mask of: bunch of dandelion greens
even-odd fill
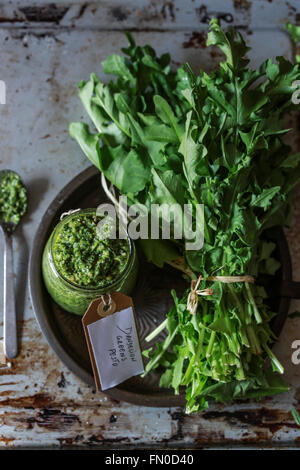
[[[149,341],[155,338],[166,327],[169,335],[144,353],[148,358],[146,374],[155,369],[161,373],[160,386],[173,388],[177,395],[184,386],[188,412],[195,412],[207,407],[209,399],[226,402],[236,399],[253,398],[257,399],[286,391],[288,387],[281,378],[283,367],[270,349],[275,338],[270,327],[270,321],[275,314],[268,306],[266,292],[262,286],[243,282],[226,284],[207,279],[213,272],[226,276],[274,274],[280,266],[274,255],[277,227],[289,224],[292,190],[300,178],[300,153],[290,155],[291,149],[281,138],[290,130],[284,128],[284,115],[297,107],[292,102],[293,82],[300,79],[300,69],[282,57],[267,60],[256,70],[251,69],[245,56],[248,50],[241,35],[231,30],[223,32],[215,18],[210,23],[207,44],[218,46],[226,56],[214,72],[195,75],[188,64],[172,72],[168,53],[158,57],[150,46],[138,47],[129,34],[129,47],[123,50],[125,57],[113,54],[103,64],[103,70],[118,77],[104,85],[94,73],[88,81],[79,83],[79,96],[96,129],[93,133],[85,123],[71,123],[70,133],[90,160],[121,193],[126,195],[130,204],[141,203],[150,208],[152,204],[204,204],[204,247],[200,250],[186,251],[185,240],[142,240],[141,245],[149,261],[161,266],[166,262],[183,258],[193,279],[202,274],[201,289],[212,288],[213,295],[199,297],[196,314],[192,315],[187,308],[188,288],[181,299],[173,292],[174,304],[163,323],[149,336]],[[265,366],[267,356],[272,367]]]

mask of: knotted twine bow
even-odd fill
[[[212,295],[214,291],[210,288],[202,289],[198,289],[199,284],[204,278],[201,274],[197,280],[192,280],[191,285],[191,290],[188,296],[187,303],[187,308],[192,315],[196,313],[197,308],[198,304],[198,295],[205,296]],[[206,278],[206,280],[213,281],[219,281],[223,283],[248,282],[253,284],[254,278],[248,275],[242,276],[210,276]]]

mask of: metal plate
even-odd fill
[[[51,299],[44,286],[41,271],[41,260],[43,249],[54,227],[59,220],[60,215],[67,210],[78,208],[94,207],[107,200],[100,183],[100,176],[97,168],[91,167],[81,173],[68,184],[57,196],[46,211],[35,236],[30,262],[29,276],[31,297],[36,317],[45,336],[52,349],[69,369],[89,385],[94,385],[94,381],[80,317],[66,312],[62,309]],[[142,348],[146,349],[153,344],[145,342],[145,338],[164,318],[172,304],[172,299],[170,293],[171,288],[175,289],[179,296],[187,285],[180,272],[168,266],[163,269],[158,268],[142,259],[142,253],[139,253],[140,265],[138,280],[132,295],[135,305]],[[155,372],[151,372],[146,378],[134,377],[112,389],[105,392],[113,398],[141,405],[166,407],[175,406],[183,406],[185,402],[184,394],[174,395],[172,390],[158,388],[159,375]],[[288,248],[283,234],[278,244],[279,257],[282,264],[280,275],[286,280],[291,280],[291,268]],[[274,307],[278,312],[273,328],[278,336],[282,328],[289,308],[289,298],[274,298]]]

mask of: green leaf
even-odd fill
[[[291,411],[293,417],[296,424],[300,427],[300,418],[299,414],[295,408],[292,408]]]
[[[131,114],[127,114],[126,116],[129,122],[129,127],[131,135],[132,142],[135,144],[142,145],[145,139],[144,131],[143,130],[139,123]]]
[[[188,88],[181,90],[181,92],[182,94],[188,102],[194,109],[195,106],[195,102],[193,93],[192,89]]]
[[[93,73],[90,80],[86,83],[82,83],[80,87],[79,96],[88,114],[92,120],[95,126],[99,132],[102,132],[105,123],[105,119],[102,114],[99,108],[92,104],[92,98],[94,93],[94,89],[96,81],[96,77]]]
[[[104,73],[117,75],[121,77],[121,78],[129,81],[134,85],[136,84],[136,80],[135,78],[130,71],[126,62],[126,59],[116,54],[111,54],[106,60],[102,62],[102,65]]]
[[[92,163],[94,165],[100,170],[100,155],[99,138],[99,134],[94,134],[90,133],[88,125],[80,122],[74,122],[69,125],[69,132],[71,137],[77,141],[82,150]]]
[[[146,257],[148,262],[152,262],[159,267],[163,267],[164,263],[171,261],[177,260],[181,255],[177,248],[175,244],[168,240],[152,239],[145,240],[139,238],[138,243],[141,247]]]
[[[148,67],[153,69],[159,72],[161,72],[162,68],[161,67],[154,58],[149,55],[150,54],[145,54],[143,58],[142,59],[142,63]]]
[[[173,129],[166,125],[159,123],[161,124],[152,125],[146,128],[145,131],[144,135],[146,139],[152,141],[168,143],[172,143],[176,144],[178,141],[178,139]]]
[[[130,102],[131,97],[122,92],[120,93],[115,93],[114,96],[115,102],[118,109],[124,114],[128,113],[132,113],[134,111],[132,107],[133,104],[132,101]]]
[[[182,136],[182,132],[181,128],[178,123],[177,119],[174,114],[170,106],[166,100],[160,96],[159,95],[155,95],[153,99],[155,105],[155,109],[157,114],[164,123],[171,125],[171,126],[174,130],[177,136],[179,141],[181,140]]]
[[[95,86],[99,83],[99,79],[95,74],[91,74],[91,79],[87,82],[81,82],[79,85],[79,96],[82,102],[84,107],[94,124],[96,128],[101,134],[102,139],[111,145],[119,144],[124,142],[124,137],[115,123],[111,122],[105,112],[103,112],[103,109],[94,103],[94,92]]]
[[[170,369],[166,369],[166,370],[162,375],[160,379],[159,386],[163,388],[168,388],[171,386],[173,373],[172,372]]]
[[[300,152],[297,152],[297,153],[290,155],[281,163],[280,167],[283,168],[295,168],[299,165],[300,161]]]
[[[300,41],[300,27],[299,25],[295,25],[289,22],[287,22],[286,25],[286,27],[291,36],[292,40],[296,43]]]
[[[218,318],[212,323],[208,326],[208,328],[214,331],[221,333],[226,334],[230,336],[232,333],[232,327],[229,322],[227,318]]]
[[[260,207],[266,209],[270,206],[271,202],[275,195],[279,193],[280,189],[281,189],[280,186],[276,186],[271,188],[265,189],[258,195],[253,195],[252,198],[251,202],[251,206]]]
[[[202,144],[197,144],[194,140],[192,136],[192,129],[190,128],[191,122],[192,110],[187,115],[185,127],[185,132],[178,151],[183,155],[184,159],[184,171],[190,186],[193,189],[196,184],[198,183],[201,176],[208,176],[210,175],[205,158],[207,154],[207,148]]]
[[[230,169],[236,162],[236,147],[233,142],[232,144],[231,142],[227,143],[224,142],[223,136],[221,136],[221,145],[223,157],[224,158],[225,166]]]
[[[283,57],[277,57],[277,68],[275,69],[272,64],[272,70],[271,75],[269,72],[269,80],[264,83],[261,87],[263,93],[276,103],[279,99],[280,95],[287,95],[291,96],[295,89],[294,88],[293,84],[295,80],[299,79],[299,65],[293,65]],[[267,73],[271,65],[271,60],[268,60]]]
[[[166,204],[170,205],[177,204],[179,203],[181,206],[184,202],[184,195],[182,189],[182,178],[171,170],[163,172],[152,168],[153,184],[153,188],[151,192],[152,198],[152,202],[156,204]]]
[[[154,167],[159,168],[163,166],[166,162],[166,158],[163,156],[162,151],[164,148],[166,144],[165,142],[147,141],[146,144],[149,155],[151,160]]]
[[[210,30],[207,37],[207,46],[213,45],[217,45],[221,49],[225,55],[228,63],[232,67],[238,68],[243,63],[242,59],[249,50],[244,41],[241,35],[238,32],[236,35],[232,29],[225,33],[221,28],[217,19],[213,18],[210,22]]]
[[[259,260],[265,260],[269,258],[271,254],[275,249],[276,248],[276,244],[272,242],[263,241],[261,251]]]
[[[172,382],[172,386],[175,390],[175,394],[179,394],[179,387],[181,383],[182,379],[183,370],[184,358],[183,356],[179,356],[179,358],[175,361],[173,375]]]
[[[279,261],[274,258],[270,257],[265,262],[265,267],[264,272],[268,273],[266,274],[274,275],[279,268],[280,268],[281,264]]]
[[[142,159],[140,154],[133,149],[127,154],[118,156],[108,167],[104,173],[111,183],[117,187],[122,193],[127,194],[129,193],[134,194],[143,190],[150,177],[150,171],[148,167]]]
[[[231,228],[238,236],[246,245],[252,246],[256,243],[257,239],[257,230],[259,225],[258,221],[256,217],[251,209],[242,209],[236,204],[234,207],[232,220],[231,221]]]
[[[233,381],[229,383],[218,383],[206,388],[201,394],[201,395],[213,398],[217,401],[223,403],[231,401],[233,396],[237,399],[241,400],[242,399],[256,398],[257,399],[278,394],[281,393],[286,392],[290,389],[281,378],[281,377],[269,370],[264,375],[255,377],[242,381]]]

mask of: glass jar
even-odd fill
[[[123,271],[111,282],[100,288],[79,286],[66,279],[59,271],[59,267],[55,262],[55,258],[53,252],[53,248],[56,240],[65,223],[69,222],[71,218],[74,218],[81,214],[96,214],[95,209],[84,209],[73,213],[67,216],[57,224],[46,244],[44,249],[42,261],[42,268],[43,278],[47,289],[53,300],[65,310],[74,314],[83,315],[91,302],[103,294],[119,291],[127,295],[131,293],[136,281],[138,270],[138,261],[135,246],[132,240],[128,236],[129,254],[129,259]]]

